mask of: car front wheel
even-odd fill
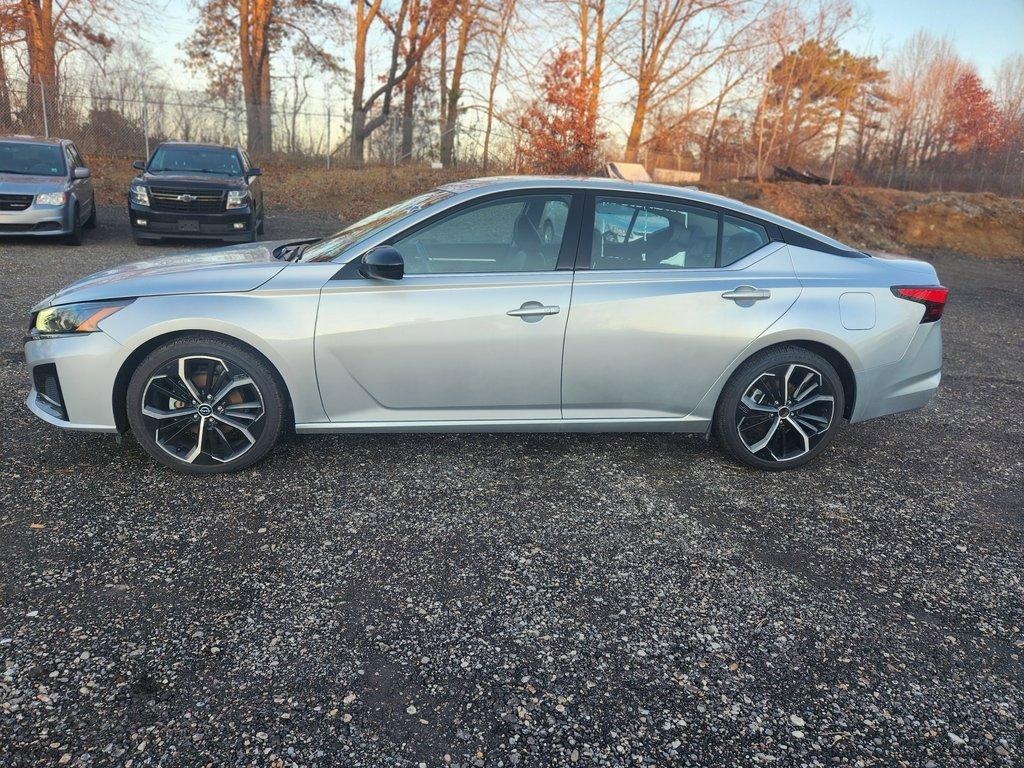
[[[801,347],[783,346],[758,353],[741,365],[728,381],[719,399],[714,425],[716,434],[726,450],[739,461],[753,467],[768,470],[792,469],[804,465],[825,450],[833,440],[842,422],[845,404],[842,383],[833,366],[824,358]]]
[[[127,413],[132,432],[145,451],[157,461],[186,473],[203,474],[236,471],[254,464],[268,453],[281,434],[287,403],[281,386],[267,362],[242,345],[214,337],[192,336],[175,339],[161,346],[144,359],[132,375],[127,392]]]

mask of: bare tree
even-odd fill
[[[627,137],[625,156],[628,161],[636,162],[642,145],[648,116],[691,89],[738,46],[743,34],[756,18],[756,6],[749,0],[641,0],[630,31],[635,42],[621,63],[623,71],[635,84],[633,99],[633,115]]]
[[[491,139],[495,114],[495,100],[499,78],[504,62],[504,52],[508,42],[517,7],[516,0],[505,0],[499,3],[497,13],[492,9],[488,9],[488,24],[487,33],[491,43],[489,47],[493,54],[490,65],[487,92],[486,119],[482,155],[482,164],[484,172],[488,170],[491,147]]]
[[[454,163],[455,133],[461,108],[460,101],[463,95],[463,79],[468,51],[471,42],[481,30],[482,13],[485,6],[483,0],[456,0],[455,10],[452,21],[455,25],[455,48],[452,54],[450,79],[447,73],[447,50],[443,51],[440,75],[442,92],[441,97],[441,125],[440,148],[441,162],[446,166]],[[447,44],[446,35],[442,42],[442,48]]]

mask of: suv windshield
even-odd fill
[[[231,149],[208,147],[160,146],[154,153],[147,170],[151,173],[176,172],[207,173],[234,176],[242,175],[241,165],[236,151]]]
[[[10,173],[30,175],[55,176],[66,176],[66,168],[63,151],[60,145],[46,144],[33,144],[25,142],[0,142],[0,173]]]
[[[451,197],[455,193],[442,189],[436,189],[403,201],[375,213],[350,225],[334,235],[307,248],[303,254],[303,261],[329,261],[350,246],[380,230],[415,213]]]

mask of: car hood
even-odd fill
[[[214,174],[161,172],[151,173],[147,171],[136,178],[146,184],[159,187],[178,188],[195,188],[236,189],[245,187],[245,178],[238,176],[230,176]]]
[[[204,251],[165,256],[121,265],[98,272],[69,285],[41,302],[34,311],[50,305],[117,298],[194,293],[244,292],[258,288],[287,265],[274,257],[274,249],[288,241],[277,241],[247,244]]]
[[[50,191],[58,191],[64,188],[68,181],[67,177],[61,176],[29,175],[6,173],[0,172],[0,192],[15,194],[35,194]]]

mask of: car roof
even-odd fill
[[[0,135],[0,141],[52,145],[60,145],[70,141],[65,139],[57,138],[38,137],[29,135]]]
[[[731,198],[699,190],[695,187],[683,187],[663,184],[632,182],[615,178],[525,175],[521,176],[487,177],[473,178],[442,185],[440,189],[473,197],[491,192],[510,191],[543,188],[565,188],[601,191],[649,194],[709,205],[765,221],[800,234],[832,249],[845,252],[858,253],[855,249],[824,234],[789,219]]]

